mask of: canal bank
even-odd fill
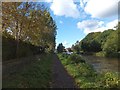
[[[118,90],[116,89],[120,88],[120,85],[117,83],[120,81],[119,77],[119,73],[117,72],[112,72],[106,71],[108,72],[97,73],[95,69],[94,70],[93,66],[86,62],[83,62],[83,58],[80,55],[76,54],[66,55],[68,54],[58,54],[58,56],[60,60],[66,69],[69,74],[74,78],[76,83],[79,88],[99,88],[103,89],[108,88],[115,88],[115,90]]]

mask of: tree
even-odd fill
[[[78,54],[79,54],[80,50],[80,49],[79,45],[76,45],[72,47],[73,51]]]
[[[98,41],[94,40],[90,43],[90,51],[97,52],[101,51],[102,49],[101,50],[101,45]]]
[[[57,51],[58,53],[62,53],[63,52],[65,48],[61,42],[57,47]]]
[[[97,36],[95,39],[100,45],[101,43],[101,49],[103,49],[103,47],[107,40],[107,37],[115,30],[109,29],[107,30],[106,30]]]
[[[36,46],[40,46],[45,48],[50,51],[54,51],[55,47],[56,31],[57,27],[55,22],[51,16],[47,8],[43,5],[39,4],[35,2],[3,2],[2,5],[2,26],[3,32],[6,32],[12,35],[17,41],[17,52],[19,49],[19,41],[21,40],[26,42],[30,42],[32,44]]]
[[[19,44],[19,40],[21,33],[21,28],[18,27],[22,25],[19,23],[21,18],[20,19],[20,14],[18,14],[18,12],[17,7],[22,3],[18,2],[20,3],[15,2],[11,2],[7,3],[8,2],[3,2],[2,5],[2,12],[3,10],[2,15],[3,13],[2,18],[2,23],[3,21],[2,25],[2,29],[5,31],[3,31],[4,33],[7,29],[7,33],[8,32],[11,34],[16,34],[14,35],[16,40],[17,40],[17,48],[16,53],[18,57],[18,50]]]
[[[91,32],[93,33],[89,33],[83,40],[80,41],[82,42],[79,43],[82,51],[87,52],[93,52],[100,51],[101,50],[101,46],[97,40],[94,40],[102,33],[98,32]]]
[[[82,41],[81,42],[81,50],[85,52],[88,51],[90,51],[90,44],[88,42]]]
[[[106,42],[103,47],[103,51],[106,52],[106,56],[111,56],[115,54],[117,54],[117,53],[119,50],[118,46],[119,48],[118,44],[119,46],[118,34],[118,30],[117,30],[113,32],[108,36],[108,37]]]

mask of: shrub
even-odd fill
[[[98,77],[97,82],[98,80],[99,85],[103,86],[101,87],[110,88],[115,88],[119,87],[120,88],[119,84],[118,84],[120,81],[118,75],[119,77],[118,73],[109,72],[105,72],[107,73],[104,73]]]
[[[97,87],[95,83],[87,82],[89,83],[83,83],[85,84],[81,85],[81,88],[96,88]]]
[[[74,64],[75,62],[76,64],[79,63],[85,63],[85,60],[82,59],[80,55],[75,54],[71,54],[68,59],[68,60],[72,61],[70,62]]]
[[[62,57],[67,59],[69,56],[68,54],[64,54],[63,52]]]
[[[12,59],[14,59],[18,56],[19,57],[24,57],[29,56],[34,54],[38,54],[38,51],[40,54],[40,47],[32,45],[31,43],[25,42],[20,40],[19,42],[18,51],[17,50],[17,40],[15,40],[12,36],[7,34],[6,36],[6,34],[2,34],[2,60],[4,61]],[[18,54],[19,55],[16,54],[17,52]]]

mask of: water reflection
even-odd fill
[[[118,69],[119,67],[120,69],[120,64],[119,66],[120,60],[117,58],[108,58],[95,56],[89,55],[82,55],[82,56],[86,61],[87,62],[93,65],[93,67],[97,70],[95,71],[101,72],[112,71],[119,72]]]

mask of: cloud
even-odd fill
[[[77,27],[82,29],[87,28],[92,28],[90,29],[96,28],[102,25],[103,23],[101,20],[100,22],[96,20],[87,20],[85,21],[79,22],[77,23]]]
[[[54,0],[42,0],[45,2],[49,3],[53,1]]]
[[[104,21],[92,20],[85,20],[87,21],[78,22],[77,25],[77,29],[78,27],[81,31],[82,29],[84,33],[87,34],[91,32],[100,32],[98,31],[103,32],[105,30],[112,29],[116,29],[114,27],[118,24],[118,20],[114,20],[110,22],[106,23],[102,22]]]
[[[74,4],[73,0],[53,0],[52,5],[51,3],[50,9],[53,11],[54,15],[62,16],[69,17],[78,18],[80,14],[77,8],[77,6],[78,5]]]
[[[69,43],[65,40],[63,43],[64,46],[68,45]]]
[[[65,46],[65,48],[71,47],[71,44],[65,40],[63,43],[63,46]]]
[[[61,24],[64,22],[62,21],[58,22]]]
[[[80,4],[81,6],[88,15],[89,13],[92,17],[97,18],[103,18],[110,17],[116,15],[118,15],[118,1],[120,1],[120,0],[80,0]]]
[[[118,24],[118,20],[113,20],[115,21],[110,22],[105,26],[109,29],[113,28],[114,30],[115,28],[114,27]]]

